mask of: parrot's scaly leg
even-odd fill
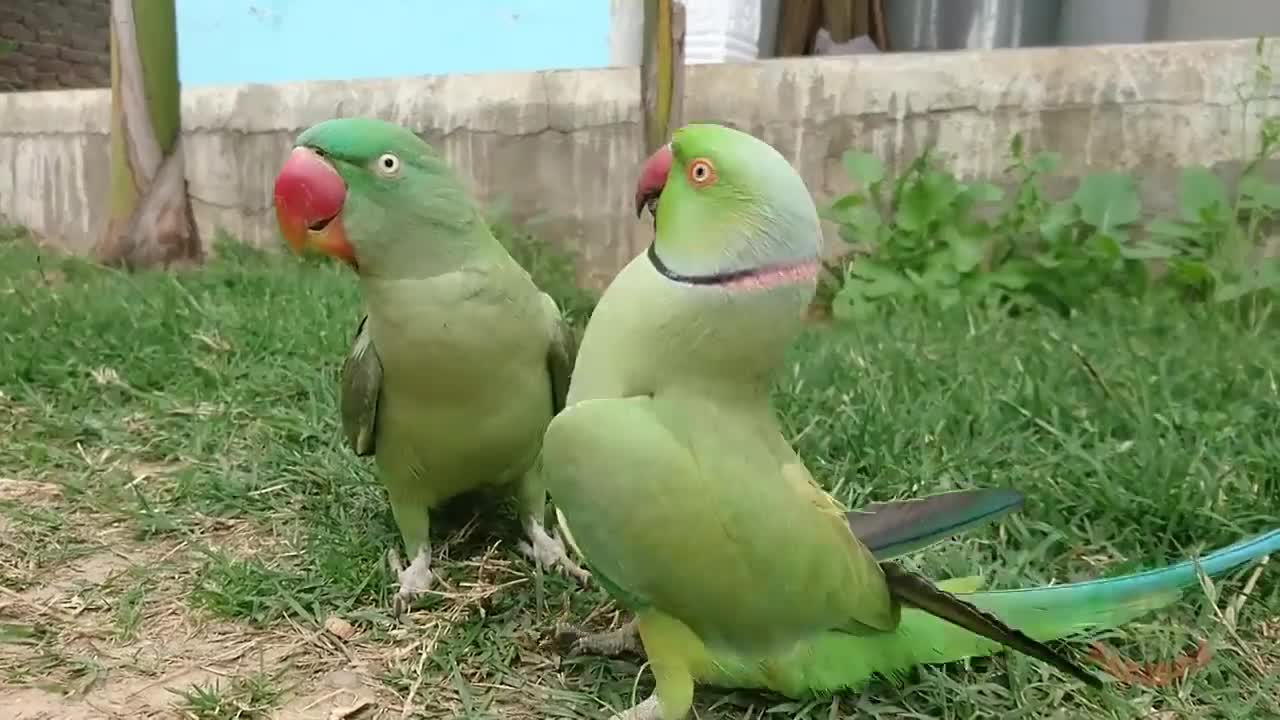
[[[643,649],[639,635],[637,619],[633,619],[623,626],[613,630],[590,634],[584,633],[579,629],[567,624],[557,626],[556,633],[561,643],[569,645],[568,652],[569,656],[584,655],[615,657],[628,653],[643,654]]]
[[[584,585],[589,585],[590,574],[569,557],[565,544],[555,531],[549,535],[543,524],[546,510],[547,495],[540,474],[540,469],[535,465],[521,479],[518,490],[522,524],[527,540],[520,542],[517,547],[524,556],[544,567],[558,569],[561,573],[574,578]]]
[[[522,541],[517,545],[520,552],[528,558],[544,567],[556,567],[564,574],[574,578],[584,585],[590,582],[590,574],[569,557],[564,543],[558,536],[547,533],[536,515],[530,514],[524,517],[522,522],[528,541]]]
[[[431,557],[429,544],[424,544],[418,550],[409,566],[402,571],[398,573],[399,587],[398,594],[409,596],[417,595],[430,589],[434,581],[434,576],[430,569]]]
[[[637,616],[637,625],[656,683],[653,695],[629,709],[614,716],[611,720],[685,720],[692,706],[694,683],[689,664],[689,654],[702,647],[701,641],[689,628],[680,621],[651,609]]]
[[[399,586],[393,600],[396,615],[402,614],[414,597],[431,589],[435,579],[431,571],[430,510],[433,503],[427,498],[422,496],[420,478],[413,476],[407,481],[403,475],[383,476],[392,511],[410,561],[408,568],[402,568],[392,548],[388,555],[392,571],[396,575]]]
[[[430,589],[434,582],[434,575],[430,570],[430,547],[428,543],[419,548],[413,560],[407,568],[403,567],[399,557],[394,548],[388,550],[388,563],[400,584],[393,598],[393,609],[397,616],[403,614],[414,597]]]

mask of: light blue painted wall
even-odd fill
[[[181,82],[188,86],[380,77],[410,75],[598,67],[608,65],[609,0],[176,0]]]

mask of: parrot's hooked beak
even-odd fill
[[[656,222],[656,210],[659,197],[664,187],[673,162],[673,157],[671,147],[669,143],[656,150],[643,164],[637,184],[635,199],[637,218],[641,215],[644,209],[648,207]]]
[[[301,253],[308,247],[346,262],[353,267],[357,266],[354,250],[347,237],[341,216],[346,197],[346,187],[342,178],[320,153],[308,147],[300,146],[294,148],[278,174],[274,186],[274,203],[278,225],[283,236],[295,253]]]

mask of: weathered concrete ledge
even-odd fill
[[[1178,169],[1193,164],[1232,166],[1253,147],[1260,117],[1280,113],[1280,84],[1273,84],[1245,113],[1236,89],[1254,77],[1254,40],[1139,45],[778,60],[688,68],[686,119],[722,121],[760,135],[792,159],[821,201],[847,188],[839,157],[849,147],[867,149],[899,168],[930,144],[964,177],[994,177],[1004,169],[1010,136],[1021,130],[1032,149],[1049,148],[1063,153],[1067,177],[1109,167],[1141,172],[1147,202],[1156,207],[1169,205]],[[277,243],[269,199],[274,174],[299,130],[331,116],[371,115],[406,124],[437,144],[486,200],[505,198],[516,217],[535,224],[542,235],[579,253],[584,279],[602,284],[648,240],[649,232],[631,208],[634,174],[642,157],[638,68],[611,69],[204,88],[184,92],[183,121],[189,183],[200,228],[207,238],[219,229],[262,247]],[[108,91],[69,91],[0,95],[0,214],[81,253],[92,246],[103,223],[107,186]]]

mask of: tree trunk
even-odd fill
[[[111,87],[110,189],[108,226],[95,254],[101,262],[135,268],[200,260],[202,251],[187,192],[180,128],[180,96],[178,76],[175,0],[111,0]]]
[[[642,29],[644,44],[641,72],[641,87],[646,156],[668,141],[672,131],[679,128],[683,121],[685,13],[684,3],[679,0],[645,0],[644,20]]]

